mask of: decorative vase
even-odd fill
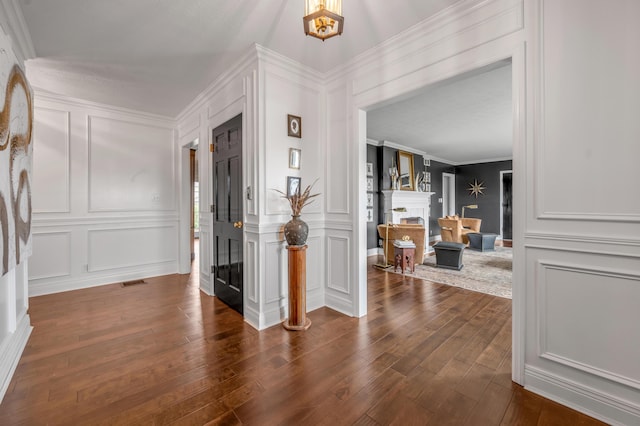
[[[292,219],[284,225],[284,235],[288,245],[295,246],[301,246],[305,245],[308,235],[308,225],[303,221],[299,217],[299,215],[292,215]]]

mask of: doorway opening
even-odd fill
[[[190,156],[189,160],[190,166],[190,243],[190,252],[191,262],[195,259],[197,251],[196,249],[197,241],[199,237],[199,191],[198,170],[197,147],[193,148],[190,148]]]
[[[450,215],[455,215],[456,207],[456,185],[455,174],[454,173],[442,173],[442,217]]]
[[[501,238],[505,244],[510,246],[512,239],[512,170],[500,171],[500,205],[501,209],[500,222],[500,234]]]
[[[359,128],[361,133],[366,133],[366,140],[393,140],[393,144],[403,146],[403,140],[393,139],[394,135],[390,134],[383,139],[378,138],[368,130],[371,122],[380,123],[379,116],[370,114],[391,106],[396,109],[398,103],[410,103],[417,96],[427,94],[432,89],[463,81],[466,77],[483,72],[488,69],[494,69],[508,65],[508,72],[505,80],[507,97],[504,103],[507,107],[503,116],[508,119],[506,124],[508,132],[508,154],[503,156],[487,154],[479,163],[508,160],[507,155],[513,160],[513,169],[518,164],[522,165],[522,151],[518,150],[519,158],[515,159],[517,151],[513,148],[522,144],[522,118],[517,113],[523,109],[522,87],[525,85],[522,73],[523,67],[523,54],[518,51],[487,65],[453,75],[449,78],[443,80],[426,82],[422,87],[414,89],[412,93],[406,93],[394,99],[380,99],[375,103],[359,105],[360,113],[365,119],[360,122],[366,123],[367,128],[361,124]],[[515,382],[522,383],[524,373],[522,329],[522,285],[516,286],[516,280],[522,281],[522,271],[513,271],[511,282],[511,287],[513,291],[512,308],[513,341],[512,348],[512,377]],[[440,197],[442,197],[442,213],[454,213],[456,207],[461,208],[451,198],[445,203],[445,193],[452,194],[449,188],[455,187],[455,183],[445,174],[439,172],[439,176],[443,181],[437,183],[442,185],[443,193],[432,198],[431,219],[430,230],[434,235],[440,232],[438,225],[433,223],[440,213],[440,208],[434,208]],[[358,312],[362,315],[368,311],[367,303],[361,303],[367,300],[367,280],[360,280],[358,298]],[[421,151],[430,157],[432,166],[435,158],[443,158],[438,153],[418,146],[418,138],[414,145],[409,142],[404,145],[412,149]],[[496,209],[492,227],[487,232],[500,234],[502,230],[498,223],[501,212],[496,198],[494,205]],[[421,118],[413,121],[420,124],[422,131],[422,141],[430,139],[426,128]],[[478,142],[471,149],[479,151],[486,144]],[[514,248],[513,259],[522,254],[519,248]],[[453,169],[457,169],[457,164],[467,164],[462,160],[458,163],[452,162]],[[389,179],[385,176],[380,176],[378,182],[383,183]],[[515,228],[513,233],[519,236],[523,228]],[[380,170],[386,170],[388,164],[378,164]],[[494,193],[498,192],[496,187],[498,176],[495,176]],[[491,141],[486,141],[487,150],[491,148]],[[435,104],[434,108],[440,105],[445,105],[446,101]],[[458,187],[458,194],[466,193]],[[428,114],[422,113],[420,117],[428,117]],[[361,257],[367,250],[360,250]],[[439,191],[441,185],[438,185],[434,191]],[[468,99],[461,96],[453,99]],[[525,188],[514,184],[514,188]],[[362,236],[359,241],[367,241]],[[447,145],[454,145],[454,140]],[[440,117],[436,113],[431,115]],[[441,123],[447,121],[442,118]],[[431,172],[431,179],[435,177]],[[367,158],[367,163],[372,160]],[[521,288],[516,292],[516,287]]]

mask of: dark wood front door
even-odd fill
[[[212,158],[213,170],[213,263],[214,270],[214,291],[216,296],[238,312],[243,313],[243,234],[242,177],[242,116],[239,115],[213,130],[212,138],[213,148]]]

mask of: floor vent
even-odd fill
[[[140,279],[141,280],[134,280],[130,281],[122,282],[122,287],[126,287],[141,284],[146,284],[146,282],[145,281]]]

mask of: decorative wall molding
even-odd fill
[[[176,273],[176,268],[174,264],[153,264],[149,265],[138,266],[124,270],[108,270],[92,273],[87,273],[75,276],[55,278],[44,280],[34,280],[29,283],[29,295],[30,297],[83,289],[127,281],[171,274]]]
[[[601,292],[606,293],[615,301],[615,283],[622,285],[624,281],[635,281],[640,295],[640,275],[637,271],[631,270],[597,267],[558,261],[538,260],[536,273],[537,283],[537,296],[536,313],[538,352],[538,356],[544,359],[568,366],[605,379],[614,382],[640,390],[640,373],[637,378],[630,376],[631,372],[626,375],[608,370],[571,357],[554,352],[562,349],[549,347],[548,332],[563,325],[556,322],[549,324],[547,320],[549,315],[557,314],[557,312],[549,312],[553,309],[548,303],[550,297],[548,293],[551,289],[570,286],[569,282],[549,282],[549,273],[555,271],[586,276],[578,280],[586,286],[590,283],[586,277],[597,276],[601,286],[607,288]],[[585,357],[594,356],[595,348],[583,348]],[[577,307],[573,307],[574,321],[580,318]],[[620,321],[628,328],[628,322],[638,323],[631,318]],[[592,333],[598,332],[602,334],[604,330],[591,330]],[[603,348],[602,350],[610,351],[614,348]],[[624,368],[623,364],[618,363],[618,368]],[[591,309],[586,305],[583,309]],[[623,328],[618,332],[623,333]]]
[[[381,142],[380,142],[379,146],[387,147],[399,150],[408,152],[425,157],[427,153],[423,151],[409,147],[390,141],[385,140]]]
[[[321,235],[316,236],[309,236],[307,242],[308,248],[306,254],[307,258],[306,265],[306,283],[307,297],[316,290],[322,290],[324,284],[323,279],[325,271],[322,268],[322,263],[317,261],[317,260],[322,258],[322,254],[325,253],[323,245],[323,239]]]
[[[179,219],[178,215],[174,213],[162,212],[155,214],[138,214],[135,212],[129,212],[125,215],[120,214],[111,216],[97,215],[81,216],[45,217],[34,217],[33,224],[39,228],[46,227],[63,226],[67,227],[95,225],[110,225],[162,223],[178,223]]]
[[[326,255],[327,261],[327,288],[349,296],[353,293],[349,283],[350,269],[351,237],[327,236],[327,251]]]
[[[88,177],[87,198],[89,205],[89,212],[146,211],[174,211],[176,207],[175,183],[177,179],[173,129],[163,125],[142,123],[132,120],[89,114],[87,118],[87,134],[88,152],[87,173]],[[107,146],[111,149],[117,149],[116,142],[127,145],[119,147],[125,152],[134,148],[140,149],[140,153],[130,152],[135,160],[146,154],[143,146],[138,146],[134,143],[128,143],[127,138],[131,140],[137,140],[139,145],[144,142],[148,145],[146,151],[147,156],[155,155],[158,162],[153,170],[142,169],[129,179],[135,180],[139,175],[145,178],[147,174],[157,174],[153,178],[163,177],[163,169],[170,170],[170,176],[165,177],[166,182],[159,182],[156,195],[146,193],[146,189],[129,182],[130,192],[135,188],[137,192],[149,197],[157,197],[157,207],[152,207],[156,200],[148,199],[138,205],[126,205],[122,203],[141,199],[133,196],[128,200],[118,199],[119,205],[103,206],[97,206],[95,198],[100,194],[108,193],[105,187],[116,185],[120,187],[126,187],[127,181],[118,182],[100,183],[95,174],[96,165],[105,160],[104,155],[98,155],[97,151],[103,154],[108,151]],[[114,173],[113,179],[123,179]],[[110,135],[108,144],[104,135]],[[115,167],[115,163],[111,163],[106,166]],[[126,156],[120,155],[120,159],[124,160]],[[118,126],[120,133],[115,133]],[[100,134],[99,140],[95,132]],[[136,164],[131,167],[140,167]],[[160,158],[163,154],[166,158]],[[165,197],[170,198],[166,202]],[[164,160],[164,164],[159,163]]]
[[[6,337],[0,344],[0,400],[1,402],[8,388],[14,373],[28,340],[33,328],[30,324],[30,319],[29,315],[23,315],[19,321],[15,330]]]
[[[637,49],[627,41],[638,36],[611,24],[614,20],[602,20],[602,13],[610,13],[607,6],[595,3],[575,14],[565,13],[576,5],[569,2],[554,2],[539,0],[536,5],[538,14],[532,46],[536,62],[535,88],[536,110],[533,125],[537,135],[533,158],[535,171],[536,196],[534,200],[536,219],[543,221],[572,221],[618,223],[640,223],[639,204],[634,197],[623,196],[636,190],[634,180],[618,179],[615,191],[608,191],[606,186],[601,186],[602,177],[590,171],[591,164],[597,164],[599,170],[609,168],[623,170],[632,169],[640,152],[635,143],[637,130],[623,127],[618,121],[621,115],[634,114],[639,110],[637,102],[626,96],[626,92],[636,90],[639,86],[628,76],[637,74],[640,64],[634,54]],[[616,54],[608,56],[603,60],[583,47],[581,40],[596,33],[600,44],[617,46]],[[625,156],[618,156],[616,150],[603,143],[601,134],[625,147]],[[637,5],[630,2],[624,7],[620,7],[611,15],[638,13]],[[592,86],[605,78],[610,82],[606,97]],[[562,126],[564,122],[575,123],[584,116],[593,118],[578,126]],[[559,58],[565,51],[573,51],[570,62]],[[552,103],[555,109],[548,111],[543,107]],[[570,33],[565,30],[568,25],[575,29]],[[556,89],[561,85],[564,89],[560,95]],[[600,102],[590,102],[596,96],[600,97]],[[571,77],[572,85],[563,85]],[[571,155],[571,162],[564,160]]]
[[[155,225],[157,226],[119,227],[104,229],[87,229],[87,271],[91,273],[130,268],[167,263],[173,263],[176,270],[178,258],[176,250],[177,230],[176,225]],[[115,262],[104,259],[100,262],[98,257],[97,247],[104,244],[114,243],[116,234],[120,234],[119,241],[120,250],[116,251],[111,247],[111,256],[118,252],[118,256],[125,256],[125,248],[131,248],[125,257],[128,259],[136,259],[136,253],[139,259],[128,262]],[[142,256],[152,255],[151,250],[160,248],[170,251],[155,257],[143,258]],[[95,238],[106,235],[113,239],[110,241],[103,241],[99,243]],[[160,230],[169,231],[170,235],[164,235],[165,238],[160,238]],[[159,239],[166,241],[166,245],[158,247]],[[149,243],[150,247],[143,247],[142,243]],[[130,246],[134,244],[135,249]]]
[[[34,230],[32,234],[33,235],[34,243],[43,238],[58,236],[65,236],[65,242],[61,243],[53,250],[41,249],[39,248],[41,243],[34,244],[34,252],[30,261],[31,267],[29,273],[29,281],[71,276],[72,270],[72,255],[71,246],[72,230],[52,231],[46,231],[46,232]],[[57,272],[42,273],[38,274],[33,272],[37,267],[42,268],[60,268]],[[55,257],[56,261],[51,264],[51,256]],[[37,260],[40,255],[48,258],[44,259]],[[66,256],[65,260],[61,262],[60,256]]]
[[[609,424],[623,426],[634,424],[640,416],[640,407],[630,401],[602,391],[598,389],[578,382],[531,365],[526,365],[525,370],[526,384],[525,388],[535,393],[556,401],[562,404]]]
[[[283,244],[277,241],[273,242],[268,242],[264,243],[264,254],[265,282],[266,286],[265,291],[265,297],[264,304],[269,304],[278,303],[286,298],[288,278],[287,267],[287,254]]]
[[[126,117],[131,120],[138,120],[153,125],[154,122],[156,125],[163,124],[172,129],[177,127],[177,122],[174,118],[166,116],[111,105],[94,102],[82,99],[50,92],[37,87],[33,87],[35,97],[37,103],[44,106],[49,103],[67,107],[72,112],[79,110],[94,114],[98,112],[101,114],[112,114]]]
[[[13,50],[17,57],[19,63],[23,64],[26,60],[35,58],[36,54],[29,30],[24,19],[21,7],[19,5],[17,0],[0,0],[0,24],[7,35],[11,37]]]
[[[64,111],[56,109],[35,106],[34,109],[34,164],[33,171],[35,175],[40,168],[39,164],[45,165],[50,168],[51,164],[56,165],[57,161],[52,161],[51,157],[39,159],[38,151],[39,143],[38,126],[41,121],[41,115],[45,110],[49,113],[60,114],[64,123],[63,128],[58,130],[65,132],[63,149],[64,157],[64,162],[61,166],[64,171],[64,188],[47,188],[49,192],[54,191],[56,198],[64,198],[64,208],[47,208],[39,209],[34,205],[33,214],[50,213],[70,213],[70,197],[71,191],[70,172],[70,155],[71,123],[69,111]],[[37,192],[37,188],[33,187],[33,192]],[[52,123],[46,123],[50,126]]]
[[[254,303],[258,303],[258,298],[257,296],[259,291],[258,286],[259,265],[258,261],[259,257],[258,248],[258,241],[247,241],[246,246],[247,249],[244,256],[244,264],[246,269],[244,277],[244,286],[247,291],[247,299]]]

